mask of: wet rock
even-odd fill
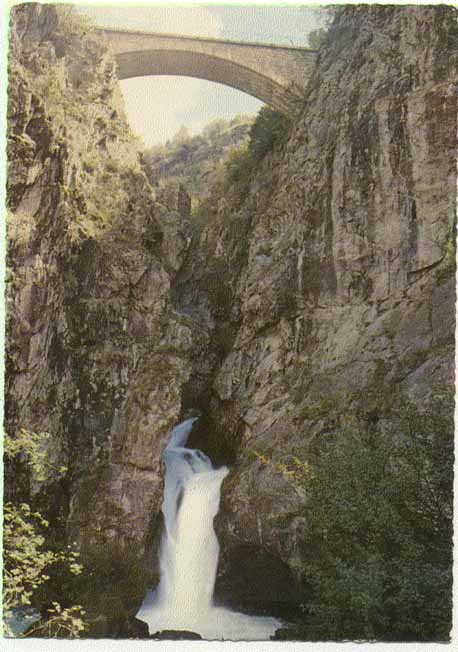
[[[158,640],[202,640],[202,637],[197,633],[189,631],[183,630],[163,630],[152,635],[149,637]]]

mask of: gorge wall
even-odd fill
[[[118,609],[134,613],[156,570],[163,476],[161,454],[173,425],[192,408],[202,414],[189,443],[209,453],[217,463],[229,463],[232,471],[224,483],[218,525],[222,554],[217,590],[219,599],[239,607],[289,612],[299,605],[308,553],[307,493],[290,480],[293,459],[305,461],[327,436],[344,438],[349,418],[383,438],[404,401],[420,410],[433,405],[437,391],[453,390],[456,193],[456,100],[449,88],[458,76],[458,28],[450,7],[346,7],[333,22],[304,99],[303,113],[284,137],[262,160],[244,189],[234,187],[208,204],[197,226],[191,223],[188,198],[183,191],[153,191],[127,125],[111,55],[83,24],[54,6],[25,5],[14,8],[11,21],[8,156],[8,345],[6,427],[12,434],[20,428],[51,433],[50,461],[68,470],[46,484],[5,475],[7,496],[31,492],[46,509],[59,536],[77,539],[88,559],[98,550],[126,563],[111,576],[113,581],[138,571]]]
[[[51,433],[49,457],[55,467],[67,466],[67,472],[45,488],[32,481],[31,488],[51,516],[52,529],[91,547],[121,546],[128,552],[135,544],[135,555],[140,561],[148,548],[148,537],[155,536],[162,497],[161,451],[181,411],[181,386],[189,375],[185,358],[191,344],[189,327],[170,305],[170,284],[180,266],[189,240],[188,201],[184,193],[168,193],[166,206],[155,196],[140,165],[137,145],[126,123],[113,63],[104,46],[91,37],[79,20],[52,6],[26,5],[14,9],[11,26],[9,105],[8,234],[8,351],[6,424],[11,433],[20,428]],[[156,561],[151,559],[140,564],[151,572]],[[18,491],[17,483],[7,482],[7,492]]]
[[[456,100],[447,90],[457,73],[456,24],[444,9],[347,8],[330,32],[327,45],[321,52],[308,91],[301,120],[293,126],[287,145],[265,158],[239,210],[225,198],[195,247],[204,252],[206,274],[226,292],[203,293],[212,307],[216,330],[232,325],[233,344],[213,370],[208,402],[208,450],[229,449],[236,466],[226,482],[220,524],[227,575],[220,578],[223,596],[226,579],[232,595],[239,586],[239,599],[288,601],[307,559],[307,498],[280,470],[294,455],[303,460],[330,431],[343,438],[347,418],[354,417],[362,429],[375,428],[379,435],[395,421],[395,406],[404,400],[424,410],[441,388],[454,386],[454,290],[456,162]],[[191,296],[196,276],[191,273],[183,288],[183,296]],[[239,565],[250,578],[251,595],[240,582]],[[267,455],[273,464],[264,464],[252,451]],[[284,561],[283,574],[272,558],[272,554]]]

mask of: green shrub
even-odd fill
[[[247,144],[245,144],[236,149],[232,150],[224,162],[225,176],[225,181],[228,186],[236,186],[242,190],[246,188],[254,168],[255,162],[252,152]]]
[[[420,412],[407,404],[395,415],[384,432],[374,428],[368,431],[354,429],[320,442],[313,464],[314,472],[308,505],[310,563],[306,570],[308,593],[304,601],[304,632],[308,639],[448,640],[451,626],[453,434],[453,400],[440,396],[430,409]]]
[[[221,196],[229,191],[233,193],[233,199],[240,202],[244,199],[249,189],[251,180],[260,161],[274,147],[284,141],[290,129],[290,124],[287,118],[269,107],[263,106],[250,130],[249,141],[230,151],[220,166],[217,185],[217,194]]]
[[[321,46],[325,45],[327,40],[328,32],[326,28],[321,27],[311,31],[307,37],[308,41],[308,45],[311,49],[315,50],[319,50]]]
[[[281,631],[281,639],[334,640],[448,641],[450,635],[452,610],[453,458],[453,397],[444,390],[420,410],[401,397],[388,415],[384,413],[383,424],[360,425],[365,421],[355,418],[349,420],[344,428],[316,439],[302,456],[302,467],[294,457],[292,467],[284,468],[264,454],[253,453],[263,464],[270,464],[294,485],[306,491],[307,505],[304,515],[308,522],[307,556],[300,569],[304,586],[303,619]]]
[[[267,106],[262,106],[250,131],[249,150],[258,161],[261,158],[276,145],[282,143],[285,139],[289,132],[291,124],[287,117]]]
[[[68,575],[79,575],[82,571],[82,566],[78,562],[79,553],[73,550],[70,546],[53,550],[47,544],[45,533],[49,523],[39,512],[32,509],[29,504],[22,502],[18,504],[9,501],[4,504],[3,553],[3,594],[2,598],[4,634],[12,637],[13,632],[10,626],[11,617],[15,609],[27,606],[32,606],[40,610],[44,606],[38,595],[43,592],[43,587],[48,585],[51,572],[57,567],[63,568]],[[55,600],[45,611],[35,625],[27,631],[26,635],[66,636],[72,638],[78,637],[85,628],[84,617],[85,611],[80,605],[64,608]],[[4,450],[7,463],[20,456],[28,463],[36,478],[44,479],[50,471],[43,448],[44,442],[48,435],[29,432],[23,428],[15,438],[4,433]],[[62,472],[66,469],[62,466],[58,471]]]

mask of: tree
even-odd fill
[[[327,37],[328,31],[324,28],[320,28],[313,30],[307,35],[308,43],[309,47],[314,50],[319,50],[321,46],[325,44]]]
[[[70,574],[77,575],[82,572],[82,566],[77,562],[79,554],[69,546],[59,551],[54,551],[47,548],[44,533],[49,523],[38,511],[34,511],[29,504],[22,502],[17,504],[9,500],[4,506],[3,553],[3,608],[4,632],[6,636],[14,636],[11,625],[15,609],[30,606],[38,607],[34,600],[39,589],[50,580],[49,570],[58,563],[64,565]],[[46,433],[31,433],[23,429],[14,438],[4,433],[4,451],[6,462],[10,463],[19,457],[23,459],[37,479],[44,480],[49,472],[65,472],[64,466],[57,469],[47,463],[44,442],[50,436]],[[62,607],[58,602],[53,602],[52,605],[33,627],[26,632],[25,636],[36,635],[76,637],[86,628],[83,618],[85,613],[81,606]]]
[[[311,533],[309,545],[311,562],[306,572],[310,590],[304,602],[304,626],[310,638],[332,638],[403,640],[448,640],[451,624],[453,437],[453,399],[437,397],[433,407],[420,412],[407,402],[382,429],[354,427],[323,442],[313,464],[314,476],[310,484],[308,515]]]
[[[217,136],[225,129],[227,128],[228,122],[223,119],[214,119],[208,124],[203,128],[202,135],[207,140],[211,141]]]
[[[191,136],[189,130],[186,126],[182,125],[178,131],[174,136],[172,140],[173,144],[182,144],[190,140]]]
[[[280,466],[257,452],[256,457],[275,468],[307,495],[306,517],[308,525],[307,557],[302,568],[304,592],[302,608],[304,616],[295,626],[282,632],[282,638],[309,640],[352,640],[449,641],[452,615],[453,455],[453,397],[445,391],[430,398],[429,403],[420,409],[401,396],[397,405],[384,408],[385,413],[368,419],[354,413],[342,414],[346,423],[336,430],[315,440],[302,459],[291,459],[292,468]]]
[[[257,158],[261,158],[277,144],[281,142],[289,132],[290,126],[290,121],[282,114],[267,106],[262,106],[250,131],[250,139],[249,146],[250,150]]]

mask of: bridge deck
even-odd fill
[[[123,34],[127,34],[143,36],[149,36],[157,38],[172,39],[199,41],[217,44],[232,45],[273,49],[299,51],[317,54],[318,51],[313,49],[302,46],[287,45],[271,43],[251,41],[241,41],[229,39],[222,39],[211,37],[194,36],[171,33],[161,33],[142,30],[126,29],[98,26],[97,25],[96,30],[104,33]]]

